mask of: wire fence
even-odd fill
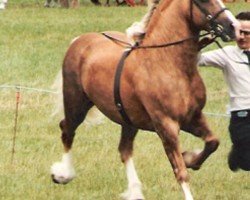
[[[24,91],[29,91],[33,93],[38,93],[52,95],[58,95],[59,93],[59,92],[55,90],[39,88],[23,86],[19,85],[14,85],[2,84],[4,85],[0,85],[0,93],[2,89],[3,90],[14,90],[17,92],[18,90],[21,94]],[[224,118],[226,119],[230,117],[230,114],[225,112],[225,105],[221,105],[220,108],[216,108],[216,111],[218,112],[210,112],[206,111],[203,113],[209,117],[220,118]],[[209,105],[209,100],[208,103]],[[14,108],[14,105],[13,106]]]
[[[17,85],[0,85],[0,89],[10,89],[23,90],[27,90],[35,92],[45,93],[58,94],[58,92],[56,91],[45,89],[38,88],[28,87]]]

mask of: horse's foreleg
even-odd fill
[[[170,162],[174,172],[176,178],[178,182],[181,186],[185,196],[185,200],[193,200],[193,198],[189,187],[188,180],[188,175],[184,160],[181,153],[180,148],[178,137],[179,131],[179,127],[178,123],[174,121],[169,118],[164,118],[166,119],[161,119],[161,121],[154,125],[158,134],[161,139],[167,156]]]
[[[63,93],[64,97],[64,105],[65,119],[60,122],[60,127],[62,131],[62,135],[61,137],[64,147],[64,154],[61,161],[54,164],[51,168],[51,175],[54,182],[57,183],[66,184],[75,177],[75,173],[72,162],[72,155],[71,150],[76,128],[81,124],[85,117],[89,109],[93,106],[92,102],[88,100],[88,99],[82,90],[81,86],[74,82],[74,76],[68,76],[68,78],[66,77],[64,81],[68,85],[64,89]]]
[[[186,152],[182,153],[187,167],[195,170],[199,169],[205,160],[218,148],[219,142],[219,141],[216,136],[214,136],[208,126],[204,116],[201,112],[200,115],[195,116],[189,125],[184,128],[185,131],[189,132],[194,135],[203,139],[205,143],[204,149],[202,151]]]
[[[133,149],[133,142],[135,137],[138,130],[134,128],[127,126],[123,126],[122,129],[121,138],[119,146],[119,151],[121,155],[121,159],[124,164],[125,163],[128,182],[128,187],[127,191],[122,194],[121,197],[126,200],[140,200],[144,199],[144,197],[141,190],[141,183],[136,172],[132,157]]]

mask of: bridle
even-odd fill
[[[195,5],[205,16],[205,17],[207,20],[206,24],[208,24],[210,29],[210,33],[211,33],[217,36],[222,38],[223,41],[228,41],[230,40],[229,36],[228,36],[224,33],[224,29],[216,20],[224,11],[229,10],[229,9],[225,7],[220,10],[213,16],[207,9],[202,6],[201,0],[191,0],[190,3],[190,17],[192,22],[194,21],[193,18],[193,5]]]
[[[225,10],[229,10],[227,7],[223,8],[219,11],[213,16],[211,14],[207,9],[202,6],[200,2],[202,0],[190,0],[190,11],[191,21],[194,22],[193,17],[193,5],[194,3],[205,16],[207,20],[206,24],[208,23],[211,30],[209,32],[202,34],[198,36],[195,36],[172,42],[162,44],[150,45],[143,45],[143,46],[137,43],[133,45],[127,42],[118,39],[108,35],[109,34],[102,33],[104,36],[114,41],[122,44],[126,46],[124,47],[131,50],[138,49],[142,49],[159,48],[163,48],[176,45],[181,44],[187,41],[197,39],[197,40],[205,36],[210,34],[216,37],[221,37],[223,41],[227,41],[231,38],[228,36],[224,34],[224,29],[216,20]]]
[[[223,48],[218,41],[214,40],[218,37],[221,37],[223,41],[224,40],[228,41],[230,38],[226,35],[225,35],[223,31],[224,29],[220,24],[216,22],[216,19],[226,10],[230,10],[227,8],[223,8],[219,11],[213,16],[202,6],[201,0],[191,0],[190,11],[191,20],[193,21],[193,5],[194,3],[205,16],[208,21],[206,22],[208,23],[211,30],[213,30],[209,32],[212,33],[213,37],[211,40],[211,41],[216,43],[217,46],[221,49],[228,59],[236,63],[240,64],[244,64],[249,65],[249,63],[240,61],[233,60],[226,52]],[[203,48],[206,46],[202,47]],[[215,32],[212,32],[213,31]]]

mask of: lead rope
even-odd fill
[[[116,42],[120,43],[125,45],[125,48],[132,49],[132,50],[137,49],[144,49],[149,48],[147,49],[156,48],[163,48],[171,46],[180,44],[189,40],[198,39],[202,37],[206,36],[210,34],[210,32],[208,32],[203,34],[202,34],[198,36],[186,38],[181,40],[176,41],[162,44],[158,45],[145,45],[143,46],[137,43],[136,43],[133,45],[127,42],[113,37],[105,33],[102,33],[104,36],[113,41]]]
[[[228,54],[223,48],[222,46],[218,41],[214,40],[214,41],[217,45],[223,52],[226,56],[227,58],[233,62],[240,64],[245,64],[250,66],[250,63],[248,62],[244,62],[235,60],[231,58]]]

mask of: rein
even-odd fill
[[[226,52],[218,41],[214,40],[214,41],[217,45],[223,52],[226,56],[227,58],[233,62],[237,63],[238,64],[242,64],[249,65],[250,67],[250,63],[248,62],[244,62],[235,60],[230,57],[227,52]]]
[[[129,43],[119,39],[113,37],[103,32],[102,34],[109,39],[115,42],[117,42],[126,45],[125,48],[133,50],[136,49],[142,49],[161,48],[165,48],[171,46],[177,45],[185,42],[191,40],[198,39],[202,37],[206,36],[210,34],[210,32],[205,33],[198,36],[191,37],[176,41],[168,43],[161,44],[157,45],[139,45],[139,43],[136,43],[133,45]]]
[[[239,61],[232,59],[228,54],[223,48],[221,44],[215,39],[219,36],[213,36],[213,37],[209,39],[206,41],[202,42],[200,49],[202,49],[206,47],[212,43],[214,42],[218,47],[221,51],[222,49],[222,51],[228,59],[235,63],[240,64],[245,64],[250,66],[250,63],[249,62]],[[204,39],[206,39],[205,37]]]

